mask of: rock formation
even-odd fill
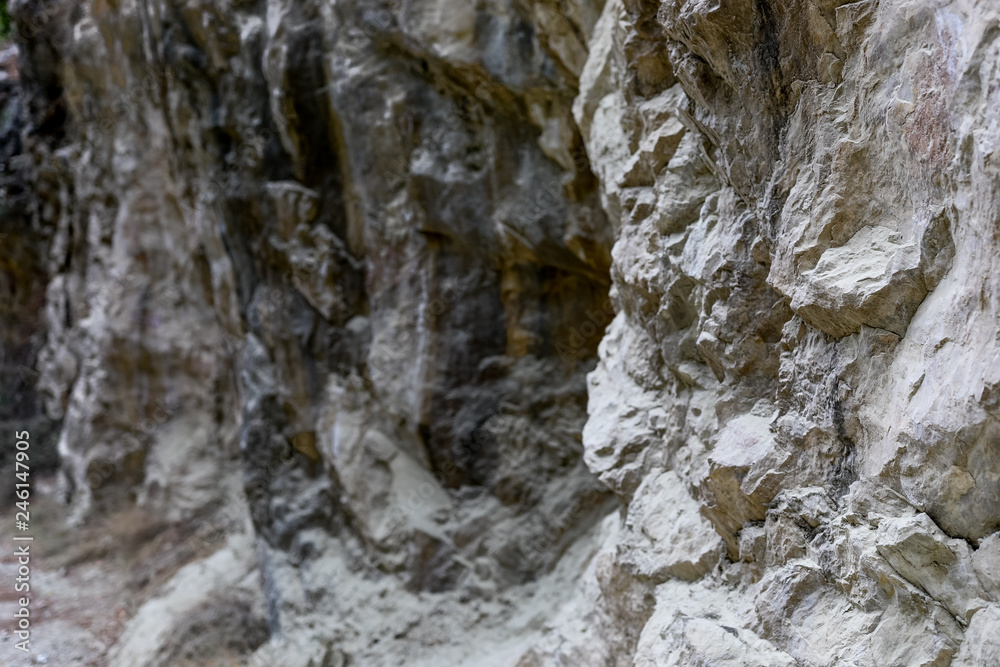
[[[136,504],[191,530],[192,560],[134,615],[106,660],[120,667],[173,665],[206,625],[263,615],[270,638],[243,644],[244,663],[288,667],[347,665],[605,666],[702,665],[987,665],[1000,654],[1000,151],[1000,12],[988,0],[274,0],[14,1],[10,7],[20,54],[18,86],[0,83],[6,202],[19,196],[17,212],[3,208],[5,275],[3,390],[27,398],[8,419],[56,420],[63,492],[76,524]],[[6,368],[32,366],[22,387]]]

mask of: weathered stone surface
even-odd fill
[[[21,107],[0,129],[5,192],[25,184],[16,215],[4,208],[6,313],[45,305],[22,329],[3,323],[2,381],[21,398],[0,420],[44,418],[59,426],[64,491],[78,521],[136,502],[176,522],[212,523],[232,512],[253,524],[254,558],[224,550],[182,572],[140,611],[115,654],[118,664],[158,665],[177,656],[167,639],[142,644],[143,628],[171,628],[198,570],[228,558],[259,574],[271,640],[246,661],[272,665],[854,665],[990,664],[1000,620],[1000,269],[998,265],[1000,12],[986,0],[793,0],[345,1],[75,3],[11,2],[21,56],[17,88],[0,79],[3,106]],[[37,355],[37,379],[13,386],[11,369]]]
[[[250,650],[256,649],[268,637],[264,614],[264,599],[258,584],[252,539],[248,534],[241,534],[231,539],[218,551],[202,561],[189,564],[175,575],[159,594],[142,607],[114,648],[108,664],[113,666],[144,665],[173,665],[188,660],[210,660],[213,654],[224,656],[225,643],[242,634]],[[212,627],[221,620],[228,622],[230,627]]]
[[[688,580],[696,580],[707,574],[717,563],[721,554],[721,542],[710,526],[699,513],[699,505],[688,493],[681,478],[674,472],[666,472],[656,477],[648,476],[630,503],[629,513],[625,521],[625,533],[621,538],[618,557],[623,566],[638,577],[656,583],[672,577]]]
[[[969,546],[965,541],[950,539],[937,528],[925,513],[912,518],[886,519],[880,522],[878,529],[877,548],[879,552],[899,574],[938,601],[949,611],[963,622],[967,622],[975,612],[987,603],[978,596],[984,594],[974,570]]]
[[[678,1],[608,3],[595,31],[574,112],[602,186],[602,202],[616,230],[612,274],[618,316],[600,349],[600,362],[591,377],[590,417],[584,439],[587,463],[629,503],[629,517],[637,516],[647,487],[668,469],[693,491],[703,514],[725,540],[728,556],[717,573],[691,585],[719,596],[712,609],[741,608],[726,637],[693,613],[663,630],[651,617],[638,647],[645,664],[767,663],[781,660],[741,639],[749,632],[798,664],[947,665],[959,652],[967,628],[995,596],[992,567],[997,516],[996,413],[993,377],[997,353],[994,259],[988,258],[997,201],[997,173],[987,164],[995,147],[979,138],[996,124],[983,77],[996,70],[997,10],[983,3],[696,2]],[[642,562],[625,531],[624,562]],[[649,427],[653,413],[665,416],[656,430]],[[646,554],[666,553],[650,542]]]
[[[676,584],[665,584],[657,589],[657,607],[644,629],[638,645],[634,664],[638,667],[697,665],[791,666],[797,664],[793,658],[762,639],[751,630],[745,628],[726,601],[725,596],[699,586],[683,587]]]
[[[1000,600],[1000,532],[982,541],[977,549],[972,555],[973,567],[980,582],[990,599],[995,601]]]
[[[1000,642],[995,631],[1000,624],[1000,608],[996,605],[989,605],[974,616],[965,634],[965,640],[955,659],[952,664],[958,667],[970,667],[974,665],[986,665],[996,661],[996,657],[1000,651]]]

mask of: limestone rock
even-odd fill
[[[971,550],[966,542],[948,538],[930,519],[925,513],[912,518],[886,519],[879,524],[878,550],[899,574],[937,600],[963,622],[967,622],[975,612],[987,604],[980,597],[983,593],[973,567]]]
[[[256,582],[256,566],[250,535],[241,535],[231,539],[224,547],[205,560],[188,565],[175,575],[160,594],[141,608],[113,650],[109,665],[156,667],[194,658],[205,660],[238,632],[242,632],[248,642],[253,642],[249,648],[254,650],[266,639],[267,631],[263,615],[264,599]],[[229,614],[233,616],[229,620],[235,627],[212,628],[212,624]],[[213,611],[213,605],[223,607]]]
[[[974,570],[982,586],[992,600],[996,601],[1000,595],[1000,534],[994,534],[982,541],[972,556]]]
[[[1000,609],[995,605],[989,605],[974,616],[966,632],[964,641],[952,664],[958,667],[977,665],[986,665],[995,660],[1000,648],[1000,643],[997,639],[996,629],[1000,623]]]
[[[721,542],[699,513],[699,506],[688,493],[681,478],[673,472],[666,472],[656,477],[648,477],[632,499],[625,525],[625,533],[621,539],[618,558],[622,564],[637,576],[653,582],[663,581],[668,575],[686,580],[695,580],[707,574],[715,565],[721,553]]]
[[[735,535],[746,522],[763,520],[766,516],[766,509],[778,487],[776,478],[777,448],[767,417],[748,416],[734,420],[721,430],[708,458],[709,472],[702,484],[705,493],[704,512],[727,542],[731,557],[738,554]]]
[[[731,0],[480,0],[292,0],[117,3],[11,1],[19,60],[0,52],[0,242],[3,246],[0,423],[26,423],[59,453],[62,491],[78,523],[138,503],[179,526],[205,526],[232,512],[254,526],[224,549],[184,568],[141,608],[114,653],[112,664],[169,664],[184,657],[168,636],[196,636],[177,616],[190,612],[225,635],[228,610],[258,629],[264,612],[270,641],[240,645],[241,660],[262,665],[830,665],[989,664],[996,652],[1000,587],[1000,269],[998,265],[1000,12],[987,0]],[[238,600],[201,607],[220,587],[241,591]]]
[[[683,587],[673,584],[664,584],[657,589],[657,607],[644,629],[636,651],[635,666],[651,667],[658,665],[783,665],[795,665],[796,661],[741,625],[724,595],[696,584]]]

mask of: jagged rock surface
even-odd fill
[[[179,655],[170,635],[191,637],[182,617],[204,600],[213,567],[226,570],[247,614],[264,613],[272,639],[245,660],[262,665],[872,665],[981,665],[995,659],[1000,601],[1000,245],[997,152],[1000,13],[986,0],[852,2],[829,0],[320,1],[11,3],[19,26],[26,130],[24,173],[33,186],[32,228],[48,256],[38,280],[47,283],[39,384],[50,417],[59,420],[66,496],[79,520],[134,502],[230,538],[208,561],[191,564],[137,614],[110,664],[166,665]]]

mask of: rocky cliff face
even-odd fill
[[[19,304],[44,302],[44,317],[3,347],[44,337],[33,386],[60,427],[63,492],[77,524],[137,504],[188,530],[188,564],[136,613],[106,660],[120,666],[175,664],[205,630],[233,616],[266,623],[271,640],[241,645],[246,664],[298,665],[983,665],[1000,651],[1000,312],[997,144],[1000,15],[988,2],[619,0],[68,2],[12,2],[21,54],[17,171],[31,192],[17,223],[37,261],[4,257],[28,277]],[[215,645],[194,657],[207,665]]]

